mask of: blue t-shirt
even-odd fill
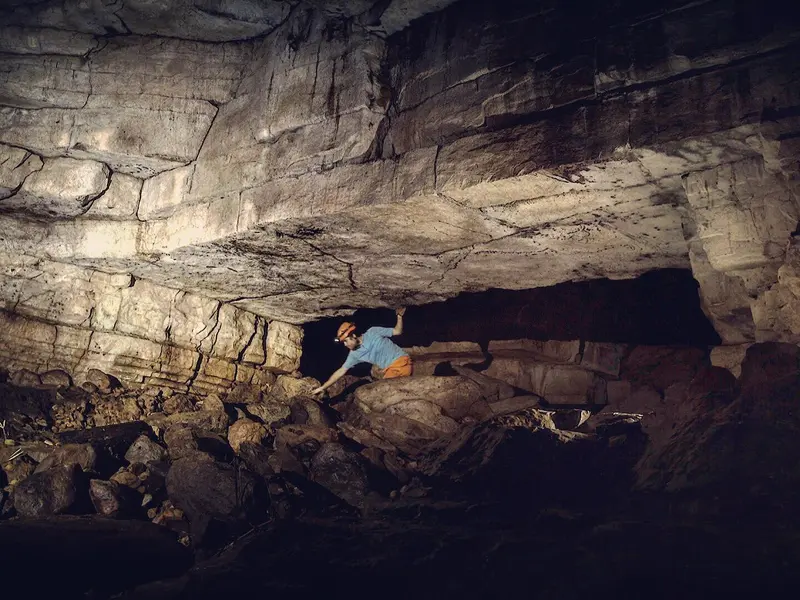
[[[361,345],[356,349],[350,352],[343,366],[347,370],[362,362],[367,362],[376,365],[383,370],[399,358],[407,355],[404,351],[388,338],[393,335],[393,329],[385,327],[372,327],[363,334]]]

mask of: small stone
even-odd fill
[[[147,515],[148,519],[153,520],[155,519],[158,513],[158,512],[157,508],[151,508],[147,510]]]
[[[203,400],[202,405],[202,410],[211,411],[224,412],[225,408],[224,404],[218,395],[214,394],[210,394]]]
[[[36,472],[42,472],[56,466],[60,466],[79,465],[84,472],[94,470],[97,462],[97,453],[93,446],[89,444],[66,444],[57,448],[37,466]]]
[[[113,481],[107,481],[92,479],[90,482],[89,492],[92,503],[98,514],[109,517],[117,517],[124,516],[130,513],[136,503],[130,489]]]
[[[303,396],[308,397],[312,396],[312,390],[320,385],[319,381],[313,378],[308,377],[300,379],[287,375],[279,375],[271,391],[274,396],[279,399],[289,403],[294,399]]]
[[[95,385],[101,392],[108,392],[120,386],[119,382],[116,378],[97,369],[89,369],[86,376],[86,381]]]
[[[228,430],[228,441],[231,447],[238,454],[242,443],[247,442],[255,444],[260,444],[267,433],[266,428],[261,424],[245,418],[237,420]]]
[[[145,493],[142,499],[141,505],[142,507],[146,506],[152,502],[154,497],[150,494]]]
[[[111,481],[114,481],[129,488],[134,489],[138,488],[140,484],[140,481],[138,477],[132,473],[126,470],[121,470],[110,478]]]
[[[269,396],[265,396],[264,402],[249,404],[244,407],[249,416],[256,418],[269,427],[275,427],[289,418],[291,411],[289,406]]]
[[[18,387],[39,387],[41,384],[41,379],[39,375],[27,369],[22,369],[12,373],[9,378],[9,383]]]
[[[163,403],[163,412],[168,415],[183,412],[190,412],[194,410],[194,405],[189,398],[189,397],[184,394],[173,394],[172,396],[166,399]]]
[[[125,459],[130,463],[141,463],[146,464],[149,462],[158,462],[166,459],[166,453],[165,449],[143,434],[131,445],[125,455]]]
[[[91,382],[85,381],[80,386],[82,389],[91,394],[98,394],[100,391],[99,387],[95,384]]]
[[[193,430],[188,426],[184,425],[172,426],[164,432],[164,440],[169,450],[169,454],[173,461],[188,455],[198,450],[197,440]]]
[[[40,375],[41,381],[43,386],[59,388],[64,389],[69,388],[72,384],[72,379],[65,371],[56,369],[44,372]]]
[[[262,399],[262,391],[257,387],[249,384],[239,383],[229,392],[224,401],[225,403],[232,404],[248,404],[260,402]]]
[[[391,499],[395,499],[397,498],[399,494],[397,490],[392,490],[390,493],[390,497]]]

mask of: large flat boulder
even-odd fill
[[[383,412],[393,405],[410,401],[420,400],[434,404],[440,407],[445,415],[453,419],[460,419],[468,415],[485,413],[487,409],[483,391],[480,386],[470,379],[460,376],[446,377],[423,376],[419,377],[408,377],[383,380],[360,387],[355,391],[355,403],[366,412]]]

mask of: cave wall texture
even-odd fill
[[[595,279],[631,279],[654,269],[690,268],[699,285],[703,309],[727,346],[766,340],[800,342],[800,264],[798,160],[800,146],[800,24],[794,12],[770,1],[555,2],[412,0],[342,2],[169,0],[3,2],[0,37],[0,367],[83,371],[96,366],[130,380],[163,380],[175,387],[218,386],[298,369],[302,323],[367,308],[443,301],[460,293],[498,288],[520,290]]]

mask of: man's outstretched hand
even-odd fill
[[[402,316],[404,315],[406,311],[406,307],[400,307],[395,310],[397,316]]]

